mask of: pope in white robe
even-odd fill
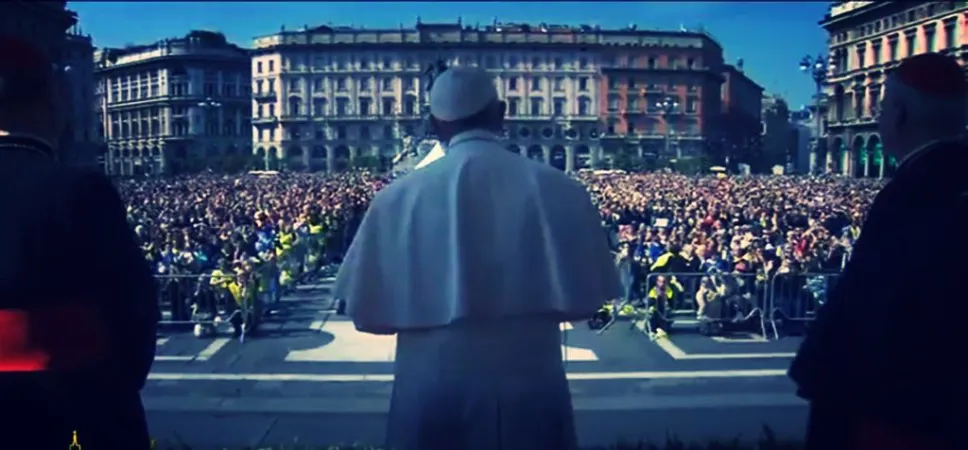
[[[338,273],[333,295],[347,301],[347,314],[361,332],[397,335],[394,385],[387,433],[388,447],[397,450],[577,449],[570,393],[562,359],[560,322],[589,319],[605,301],[621,296],[621,285],[596,210],[583,186],[555,168],[508,152],[499,138],[506,106],[498,97],[490,75],[478,68],[451,68],[436,79],[430,94],[431,123],[445,150],[444,156],[389,185],[375,196]]]

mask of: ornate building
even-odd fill
[[[96,75],[95,105],[100,121],[100,133],[108,148],[106,166],[109,173],[124,175],[173,173],[211,168],[222,168],[232,164],[244,166],[251,157],[250,92],[249,56],[247,51],[230,43],[219,32],[193,31],[183,38],[167,39],[153,44],[119,49],[102,49],[95,53]]]
[[[818,158],[831,162],[837,172],[853,176],[882,176],[891,174],[896,163],[884,156],[876,126],[877,111],[882,96],[885,77],[905,58],[927,52],[937,52],[956,56],[963,65],[968,61],[968,34],[966,30],[968,1],[922,2],[882,1],[851,1],[847,2],[835,2],[820,24],[829,32],[830,68],[826,78],[825,94],[828,98],[826,147],[822,146],[819,151],[832,150]]]
[[[600,107],[604,130],[604,146],[607,153],[613,153],[623,148],[640,156],[696,156],[708,149],[712,142],[720,143],[720,130],[716,125],[722,113],[721,86],[724,80],[723,50],[719,44],[706,33],[700,32],[637,30],[633,27],[625,30],[602,31],[599,45],[591,49],[601,57],[601,99]]]
[[[662,128],[630,128],[627,124],[658,115],[645,96],[675,91],[694,111],[684,115],[700,117],[689,123],[701,122],[701,102],[711,102],[710,111],[718,112],[718,83],[713,91],[717,100],[706,100],[704,80],[715,80],[722,63],[722,50],[705,34],[628,30],[607,30],[586,26],[499,24],[469,27],[462,24],[417,24],[414,28],[386,29],[359,29],[344,27],[320,27],[280,33],[256,39],[252,68],[254,151],[271,165],[278,159],[290,166],[307,166],[317,169],[341,170],[359,158],[386,159],[400,151],[405,136],[422,136],[423,106],[429,79],[426,71],[442,59],[449,65],[481,66],[492,72],[501,97],[508,103],[508,150],[569,170],[592,166],[596,160],[609,157],[602,149],[608,139],[632,135],[634,140],[662,134]],[[693,139],[703,127],[691,125],[684,138]],[[644,92],[651,84],[662,84],[662,90]],[[628,94],[629,78],[634,78],[634,97]],[[617,100],[608,102],[602,92],[612,92]],[[643,108],[640,112],[624,107],[630,103]]]

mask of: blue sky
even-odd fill
[[[219,30],[235,43],[248,47],[253,37],[279,31],[281,26],[294,29],[307,25],[334,24],[379,27],[413,26],[418,16],[425,22],[453,22],[460,16],[466,24],[491,23],[495,18],[504,22],[587,24],[611,28],[635,24],[642,28],[678,29],[680,25],[705,28],[724,46],[727,61],[744,60],[747,74],[770,91],[785,96],[794,108],[809,101],[813,88],[812,81],[798,70],[799,60],[806,54],[816,55],[825,49],[826,35],[817,24],[827,10],[830,2],[468,2],[140,2],[69,2],[69,7],[78,12],[83,30],[92,35],[97,46],[122,46],[128,43],[142,44],[181,35],[192,29]]]

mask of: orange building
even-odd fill
[[[710,142],[718,141],[719,130],[715,123],[721,111],[720,89],[723,81],[723,49],[712,37],[703,32],[678,32],[640,31],[635,33],[641,42],[608,48],[602,51],[600,108],[604,129],[602,144],[606,154],[623,148],[640,156],[662,155],[669,157],[679,154],[684,156],[699,155],[707,149]],[[619,33],[630,34],[629,29]]]

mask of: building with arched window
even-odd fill
[[[222,34],[208,31],[193,31],[184,37],[164,40],[148,45],[101,49],[95,54],[96,74],[95,101],[101,138],[107,146],[106,167],[109,173],[120,175],[144,175],[226,168],[231,164],[251,160],[250,89],[249,56],[247,51],[226,41]]]
[[[968,60],[968,34],[966,30],[968,2],[962,1],[930,2],[874,1],[833,2],[829,12],[820,23],[829,34],[829,67],[824,92],[827,98],[826,145],[820,148],[826,153],[818,156],[817,161],[825,161],[828,170],[856,177],[882,177],[892,173],[897,163],[884,155],[877,130],[876,119],[886,76],[906,58],[928,52],[936,52],[955,56],[964,66]]]

